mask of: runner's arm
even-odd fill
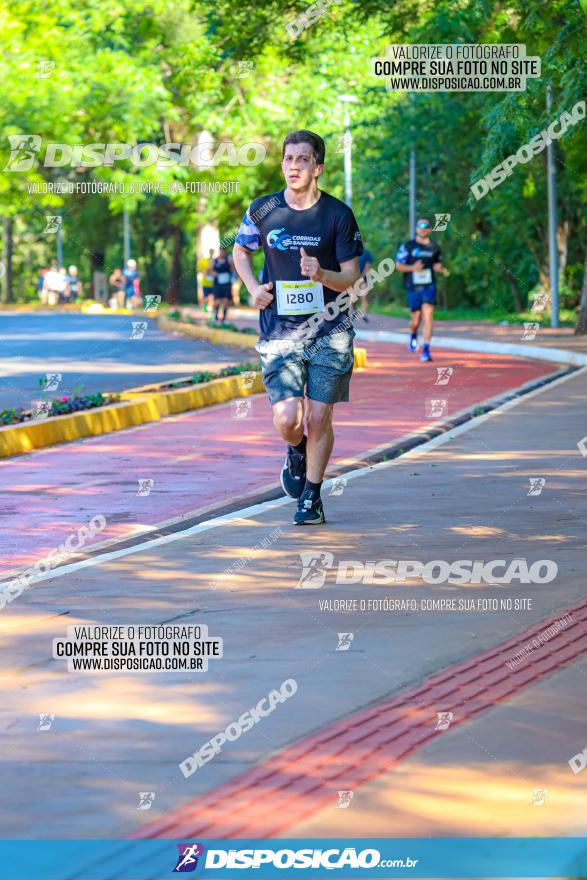
[[[252,298],[254,305],[259,308],[265,308],[273,299],[273,294],[269,292],[273,289],[272,281],[264,285],[258,282],[255,276],[252,263],[252,252],[243,247],[237,243],[235,243],[232,256],[235,269],[238,275]]]
[[[323,283],[326,287],[340,292],[344,291],[355,283],[361,276],[359,268],[358,257],[354,257],[348,260],[340,262],[341,271],[327,270],[322,268],[316,258],[308,255],[303,247],[300,250],[300,262],[301,274],[310,277],[312,281],[317,281]]]
[[[421,271],[424,267],[423,262],[419,260],[412,264],[408,262],[412,257],[411,250],[409,243],[405,243],[399,246],[396,256],[395,263],[396,270],[403,274],[415,271]],[[437,252],[440,256],[440,251]]]
[[[442,274],[446,277],[448,277],[450,273],[440,260],[432,265],[435,272],[438,272]]]
[[[252,253],[240,245],[235,243],[232,256],[234,265],[237,273],[251,295],[254,288],[259,285],[254,273],[252,261]]]
[[[322,269],[322,273],[321,280],[324,285],[331,289],[341,292],[353,285],[361,276],[358,261],[358,256],[351,259],[340,263],[341,268],[340,272]]]
[[[422,260],[417,260],[416,263],[411,265],[398,262],[396,262],[395,266],[397,271],[401,273],[405,273],[422,270],[424,268]]]

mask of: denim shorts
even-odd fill
[[[260,340],[256,347],[261,359],[263,381],[268,394],[271,405],[289,398],[306,396],[312,400],[328,404],[348,401],[350,380],[352,375],[354,360],[353,341],[355,334],[354,330],[347,330],[310,340],[300,341],[276,340]]]

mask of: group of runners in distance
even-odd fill
[[[249,293],[254,306],[260,310],[260,334],[257,348],[261,361],[263,380],[272,408],[275,427],[288,447],[281,473],[281,485],[287,494],[298,501],[293,523],[300,525],[325,523],[321,487],[334,443],[332,421],[334,404],[349,400],[349,387],[354,363],[351,297],[345,308],[327,309],[342,293],[352,287],[369,269],[373,258],[364,249],[358,224],[350,207],[317,187],[324,169],[325,147],[322,137],[310,131],[302,130],[289,133],[284,141],[281,166],[286,188],[254,200],[244,215],[233,249],[234,267]],[[418,220],[415,238],[401,245],[396,256],[396,269],[402,272],[412,317],[409,350],[418,351],[418,329],[423,324],[422,362],[431,361],[430,344],[436,292],[436,273],[445,271],[439,246],[430,240],[430,221]],[[260,280],[253,269],[253,254],[262,248],[264,255],[264,268]],[[321,316],[309,334],[299,332],[311,316]],[[228,272],[225,253],[221,252],[218,273]],[[271,210],[262,210],[271,201]]]

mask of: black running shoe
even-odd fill
[[[324,511],[321,497],[315,498],[309,490],[302,494],[298,502],[297,510],[294,516],[294,524],[301,525],[309,525],[325,523]]]
[[[285,493],[291,497],[296,499],[300,497],[304,488],[306,477],[306,456],[297,452],[288,445],[288,450],[282,471],[280,477],[282,487]]]

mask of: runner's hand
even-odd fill
[[[420,271],[424,269],[424,265],[422,260],[418,259],[413,265],[412,267],[413,271]]]
[[[269,283],[257,285],[251,292],[252,299],[254,307],[262,309],[268,306],[274,298],[273,294],[270,292],[273,288],[273,282],[267,282]]]
[[[306,254],[305,249],[301,246],[300,251],[301,260],[300,260],[301,274],[310,277],[312,281],[320,281],[322,274],[322,270],[317,259]]]

